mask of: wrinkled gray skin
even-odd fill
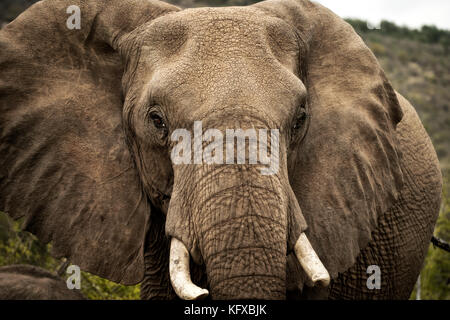
[[[29,265],[12,265],[10,266],[0,267],[0,300],[81,300],[86,298],[77,290],[69,290],[64,280],[49,272],[41,268]]]
[[[191,254],[193,282],[209,289],[212,299],[291,299],[407,299],[420,271],[438,214],[442,184],[438,160],[432,145],[413,107],[391,87],[376,59],[348,24],[320,5],[304,0],[268,0],[249,7],[181,9],[156,1],[135,0],[117,1],[55,1],[44,1],[32,7],[1,31],[0,128],[0,208],[15,218],[26,216],[25,228],[45,242],[53,241],[54,255],[66,257],[85,270],[127,285],[142,281],[142,299],[170,299],[175,297],[168,275],[170,237],[182,240]],[[280,129],[280,170],[274,175],[261,175],[257,165],[172,165],[169,154],[175,144],[168,138],[176,128],[192,129],[195,120],[202,120],[203,128]],[[333,280],[328,288],[307,288],[302,269],[292,253],[293,245],[304,231]],[[82,16],[82,30],[67,30],[65,9],[70,5],[80,5]],[[366,285],[369,265],[381,267],[381,289],[369,290]]]

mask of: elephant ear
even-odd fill
[[[371,241],[371,234],[377,227],[379,217],[393,205],[403,184],[403,177],[400,165],[400,157],[397,145],[395,130],[403,115],[394,91],[385,76],[375,57],[361,39],[347,23],[327,9],[310,1],[296,0],[263,1],[255,6],[267,13],[282,19],[295,28],[303,47],[307,49],[307,55],[300,57],[299,65],[305,75],[311,118],[307,134],[293,153],[289,169],[291,185],[296,195],[308,225],[307,235],[316,251],[333,278],[354,264],[359,253]]]
[[[56,257],[65,257],[85,270],[124,284],[138,283],[144,275],[143,254],[144,232],[150,211],[147,199],[143,194],[131,154],[128,150],[122,124],[122,106],[123,102],[121,80],[124,68],[119,54],[121,41],[124,35],[159,15],[178,9],[159,1],[117,0],[106,1],[62,0],[38,2],[0,31],[0,205],[0,209],[15,218],[24,217],[24,227],[46,243],[52,240],[52,250]],[[77,25],[75,5],[80,9],[80,29],[67,27]]]

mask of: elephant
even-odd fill
[[[0,300],[83,300],[86,298],[77,290],[72,290],[68,289],[65,281],[57,276],[39,267],[28,265],[12,265],[0,267]]]
[[[435,150],[413,106],[393,88],[373,53],[348,23],[322,5],[306,0],[268,0],[247,6],[183,8],[155,0],[44,0],[33,5],[0,31],[0,154],[0,209],[15,219],[24,218],[23,228],[37,236],[44,243],[52,242],[52,255],[65,258],[83,270],[125,285],[141,284],[141,299],[254,299],[273,300],[296,299],[408,299],[424,261],[439,210],[443,178]],[[251,162],[250,145],[255,139],[251,132],[258,132],[260,161]],[[220,144],[220,135],[231,131],[231,145]],[[238,132],[243,133],[244,155],[234,161],[240,149]],[[278,165],[268,174],[266,157]],[[218,161],[223,151],[233,162]],[[184,140],[190,149],[179,147]],[[261,157],[264,149],[272,150]]]

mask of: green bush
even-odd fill
[[[432,245],[431,244],[420,276],[421,278],[421,299],[426,300],[450,300],[450,253],[443,250]],[[450,173],[447,172],[444,181],[445,182],[444,186],[442,204],[440,213],[435,230],[435,236],[449,242],[450,238]],[[416,288],[411,296],[411,299],[416,299]]]

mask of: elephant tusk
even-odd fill
[[[190,255],[185,245],[179,240],[173,237],[171,241],[169,267],[170,279],[176,294],[183,300],[199,300],[205,298],[209,294],[208,290],[199,287],[192,283],[190,275],[189,263]]]
[[[308,277],[313,286],[317,285],[324,287],[328,286],[330,282],[330,276],[328,272],[322,263],[314,250],[311,245],[308,239],[303,232],[299,237],[295,245],[294,250],[296,256],[301,265]]]

